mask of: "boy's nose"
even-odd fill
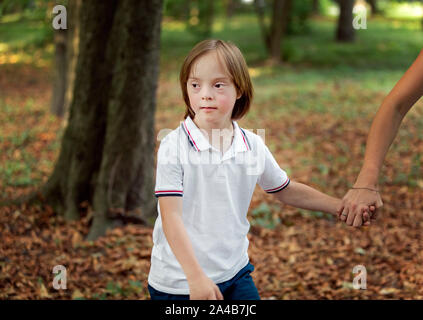
[[[211,90],[207,86],[203,86],[201,94],[202,99],[201,97],[201,99],[205,101],[212,100],[212,94]]]

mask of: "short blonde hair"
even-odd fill
[[[236,88],[237,92],[241,97],[237,99],[232,113],[231,119],[240,119],[248,112],[253,96],[253,89],[247,65],[243,56],[238,47],[232,43],[221,40],[215,40],[205,40],[195,45],[184,60],[180,73],[180,83],[186,107],[184,118],[185,119],[189,116],[194,120],[195,114],[190,105],[187,89],[187,83],[191,70],[191,68],[196,59],[205,54],[212,51],[215,51],[224,63],[229,73]]]

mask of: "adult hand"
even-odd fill
[[[374,221],[377,217],[377,210],[383,206],[382,200],[378,192],[367,189],[350,189],[347,193],[342,200],[341,206],[339,207],[337,212],[340,220],[344,221],[347,225],[357,227],[362,225],[370,225],[370,219]],[[369,209],[373,212],[369,217]]]

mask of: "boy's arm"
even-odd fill
[[[159,203],[160,207],[163,230],[167,240],[176,258],[180,264],[187,278],[190,289],[190,299],[205,299],[203,300],[215,299],[222,300],[223,297],[218,287],[206,275],[196,259],[192,245],[183,223],[181,216],[182,212],[182,197],[168,197],[164,196],[159,198]]]
[[[291,180],[290,184],[284,189],[278,192],[274,193],[275,197],[280,201],[288,205],[299,208],[308,210],[325,212],[337,216],[337,209],[341,203],[341,200],[330,196],[323,193],[311,187],[301,183],[296,182]]]

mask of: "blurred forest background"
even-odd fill
[[[242,51],[247,61],[255,90],[255,98],[249,114],[238,123],[248,130],[266,129],[266,143],[280,165],[292,179],[309,184],[329,194],[342,198],[357,176],[363,159],[367,134],[374,115],[384,98],[423,49],[423,1],[377,0],[370,1],[338,0],[234,0],[94,1],[0,0],[0,299],[148,299],[147,281],[152,243],[151,234],[156,212],[154,192],[155,157],[162,128],[175,129],[183,117],[185,109],[178,82],[179,69],[185,56],[195,43],[209,37],[233,41]],[[423,146],[423,104],[420,100],[406,117],[386,159],[380,182],[384,206],[378,220],[369,227],[357,229],[346,226],[327,214],[296,209],[278,203],[257,186],[249,211],[251,225],[249,255],[256,268],[253,277],[263,299],[423,299],[423,248],[421,234],[423,223],[423,183],[421,161]],[[67,8],[67,30],[55,30],[52,25],[55,15],[52,10],[59,3]],[[365,265],[367,272],[367,290],[355,290],[352,284],[355,265]],[[67,290],[53,289],[53,268],[58,264],[67,268]]]

